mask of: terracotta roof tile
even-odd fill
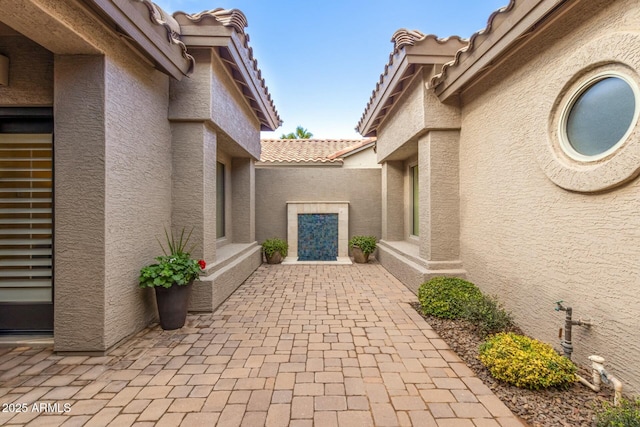
[[[185,73],[187,75],[192,73],[195,65],[195,59],[187,52],[187,48],[181,39],[181,32],[180,27],[175,18],[166,12],[156,4],[149,0],[135,0],[146,6],[149,12],[149,19],[153,24],[164,27],[167,33],[167,42],[170,44],[178,45],[182,52],[182,56],[189,62],[189,67]]]
[[[263,112],[252,97],[247,95],[245,90],[246,82],[238,81],[239,88],[247,98],[252,108],[256,113],[263,126],[262,130],[274,130],[283,123],[278,113],[268,88],[259,68],[257,60],[254,56],[253,49],[249,46],[250,36],[244,31],[248,24],[247,19],[243,12],[237,9],[229,9],[217,8],[193,14],[189,14],[179,11],[175,12],[172,16],[175,21],[181,26],[189,23],[198,26],[220,26],[232,28],[237,35],[244,51],[242,54],[248,62],[252,79],[255,79],[259,95],[265,99],[267,112]],[[230,70],[231,75],[234,76],[233,66]]]
[[[350,139],[267,139],[261,140],[262,148],[260,162],[267,163],[341,163],[343,155],[375,142],[375,138],[358,140]]]
[[[475,47],[480,45],[483,41],[489,37],[494,27],[495,27],[506,18],[507,14],[513,9],[516,4],[516,0],[509,0],[509,4],[500,8],[492,13],[488,19],[487,24],[485,28],[474,33],[469,40],[468,45],[458,50],[453,60],[443,65],[441,72],[433,77],[430,82],[430,86],[434,87],[444,82],[447,76],[449,69],[456,67],[468,56],[475,50]]]
[[[399,66],[404,60],[411,62],[412,58],[419,55],[429,58],[428,62],[421,61],[417,63],[418,66],[429,62],[434,63],[441,63],[451,58],[458,50],[467,46],[468,40],[455,35],[445,38],[440,38],[432,34],[425,34],[416,30],[399,29],[392,36],[391,41],[394,45],[393,51],[389,54],[389,59],[373,91],[362,115],[356,127],[357,131],[364,135],[373,133],[379,123],[400,95],[401,91],[395,92],[386,99],[387,104],[382,112],[374,114],[378,105],[386,95],[385,91],[392,82],[394,73],[398,71]],[[401,76],[399,84],[403,85],[402,81],[411,78],[417,71],[417,67],[411,67],[406,70],[405,75]],[[414,52],[412,57],[407,60],[407,50],[420,49]]]

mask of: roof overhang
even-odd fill
[[[194,65],[194,60],[187,52],[186,46],[181,39],[180,28],[175,19],[149,0],[83,0],[97,13],[130,43],[138,51],[155,65],[158,69],[179,80],[191,72]]]
[[[254,165],[258,168],[279,167],[343,167],[343,159],[334,159],[336,160],[326,161],[328,160],[323,161],[319,160],[315,161],[289,161],[291,162],[283,161],[259,161]]]
[[[262,131],[272,131],[278,128],[282,123],[267,88],[251,49],[248,45],[249,37],[244,33],[244,29],[247,25],[246,17],[237,9],[230,10],[216,9],[192,15],[181,12],[177,12],[173,15],[180,26],[183,42],[190,47],[211,47],[215,49],[231,77],[260,122]]]
[[[395,32],[391,40],[394,44],[394,50],[390,55],[389,60],[374,90],[356,129],[364,137],[375,136],[379,126],[413,79],[424,66],[439,66],[451,60],[457,51],[467,45],[466,40],[456,36],[444,39],[440,39],[433,35],[426,35],[418,31],[409,31],[404,28]]]
[[[528,37],[543,26],[559,16],[558,11],[566,6],[578,3],[574,0],[543,0],[523,1],[510,0],[509,4],[493,13],[488,20],[486,28],[472,35],[467,46],[459,50],[452,61],[444,65],[441,72],[433,77],[429,84],[441,101],[445,101],[457,95],[470,84],[506,58],[509,54],[522,47]]]
[[[348,157],[363,151],[372,147],[376,148],[375,147],[377,139],[375,137],[366,139],[359,143],[334,153],[327,157],[330,160]]]

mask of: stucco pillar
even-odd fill
[[[250,243],[255,241],[255,164],[253,158],[233,158],[231,170],[232,194],[232,237],[234,243]]]
[[[55,193],[54,268],[55,273],[54,296],[55,311],[54,318],[54,350],[59,351],[100,351],[105,349],[105,196],[105,153],[106,147],[105,104],[105,59],[101,56],[77,56],[55,55],[54,60],[54,112],[55,134],[54,151]]]
[[[173,181],[172,194],[172,227],[174,232],[180,232],[184,226],[187,232],[193,228],[190,244],[196,245],[191,255],[195,258],[201,258],[210,263],[216,259],[216,160],[217,134],[203,122],[171,122],[172,136]]]
[[[460,225],[459,212],[459,130],[449,130],[447,131],[430,131],[424,136],[420,138],[418,146],[420,223],[420,257],[432,262],[450,262],[459,260],[459,229]]]
[[[387,161],[382,164],[382,240],[395,241],[404,239],[404,210],[403,190],[404,186],[403,167],[402,161]]]

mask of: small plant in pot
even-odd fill
[[[354,259],[356,263],[367,263],[368,261],[369,255],[373,253],[376,248],[377,237],[373,236],[353,236],[349,241],[349,247],[351,248]]]
[[[262,248],[266,258],[268,264],[277,264],[281,263],[284,258],[286,258],[288,251],[288,246],[287,242],[278,238],[266,239],[262,244]]]
[[[205,260],[191,259],[190,252],[193,248],[186,249],[191,233],[185,238],[183,229],[178,239],[173,233],[169,234],[165,228],[165,233],[168,250],[160,243],[164,255],[154,258],[158,262],[141,268],[138,285],[142,288],[154,288],[161,327],[165,330],[175,330],[184,326],[186,319],[192,282],[199,279],[200,274],[206,267]]]

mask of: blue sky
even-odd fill
[[[509,0],[396,0],[392,1],[370,0],[153,0],[168,12],[182,11],[193,13],[220,7],[240,9],[247,17],[250,43],[277,109],[284,123],[276,132],[262,132],[262,138],[278,138],[281,134],[293,131],[298,124],[305,127],[317,138],[361,138],[354,129],[361,116],[392,49],[391,36],[400,27],[446,37],[452,35],[467,37],[486,26],[489,15],[495,10],[507,4]]]

